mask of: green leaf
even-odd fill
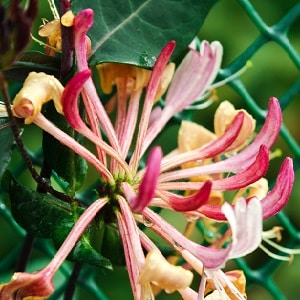
[[[35,237],[48,238],[52,239],[56,248],[60,247],[74,226],[80,215],[84,212],[84,208],[80,207],[75,204],[72,205],[64,202],[50,195],[33,191],[18,183],[8,170],[3,177],[2,184],[5,189],[7,189],[10,197],[12,214],[17,223],[28,232]],[[93,235],[98,222],[94,221],[88,227],[76,244],[74,248],[69,255],[68,259],[76,262],[92,264],[102,268],[111,269],[112,267],[110,260],[106,258],[96,250],[94,246],[91,242],[91,232]]]
[[[4,74],[7,79],[11,79],[17,81],[23,82],[26,78],[29,72],[35,71],[36,72],[44,72],[48,74],[56,76],[58,79],[60,72],[60,59],[56,57],[49,56],[37,51],[29,51],[25,52],[8,68],[4,70]]]
[[[89,1],[73,0],[73,9],[76,13],[85,8],[92,8],[94,11],[94,23],[88,34],[92,42],[92,54],[89,63],[95,65],[104,62],[114,62],[127,63],[143,67],[151,68],[164,45],[171,40],[175,40],[177,44],[173,57],[177,57],[188,45],[197,34],[208,12],[217,0],[125,0],[118,0],[114,1],[106,0],[97,0]]]
[[[35,237],[47,238],[51,237],[54,225],[61,222],[65,218],[72,214],[72,208],[69,204],[56,198],[49,194],[39,193],[28,188],[22,185],[7,171],[3,177],[2,184],[5,189],[7,189],[10,197],[12,214],[17,223],[23,228]]]
[[[108,259],[98,252],[92,245],[90,241],[90,234],[91,228],[95,226],[95,222],[93,222],[87,229],[76,244],[74,248],[68,257],[68,260],[75,261],[73,262],[88,263],[97,266],[101,268],[112,269],[112,265],[109,259]],[[55,247],[58,248],[63,242],[75,224],[77,220],[76,213],[66,218],[61,222],[56,225],[53,232],[52,237]]]
[[[124,266],[125,264],[125,259],[123,245],[121,239],[120,234],[118,230],[114,224],[106,224],[105,228],[102,245],[101,252],[105,257],[109,258],[110,261],[115,265]]]
[[[81,157],[74,153],[75,152],[63,145],[57,140],[47,133],[44,133],[43,138],[43,148],[44,158],[46,162],[64,181],[68,183],[68,195],[74,196],[75,193],[82,185],[86,176],[88,166],[86,161]],[[52,103],[48,103],[44,112],[48,119],[50,119],[57,126],[62,130],[80,142],[81,136],[77,135],[73,129],[69,126],[65,118],[61,115],[57,113]]]
[[[11,158],[12,148],[14,141],[12,131],[9,125],[9,122],[7,118],[0,118],[0,179],[6,169],[6,168],[9,163]]]

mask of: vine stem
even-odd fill
[[[60,77],[61,81],[65,83],[67,77],[71,71],[73,66],[74,54],[74,48],[73,31],[73,27],[68,27],[61,25],[62,43],[62,51],[61,62]],[[71,2],[70,0],[60,0],[59,3],[59,12],[61,17],[64,14],[69,10],[70,10]]]

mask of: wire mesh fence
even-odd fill
[[[226,58],[217,80],[225,79],[242,69],[250,60],[254,66],[239,78],[231,80],[228,85],[218,90],[218,98],[229,97],[232,102],[248,110],[261,125],[264,121],[269,97],[274,96],[278,97],[284,114],[284,123],[281,129],[281,137],[276,147],[282,150],[282,155],[293,156],[296,180],[291,198],[286,208],[266,223],[264,227],[269,228],[275,225],[283,227],[283,239],[281,244],[294,250],[300,246],[299,196],[300,138],[298,126],[300,79],[300,57],[299,53],[300,45],[299,33],[300,19],[300,4],[296,1],[285,2],[281,1],[255,1],[239,0],[227,2],[223,0],[218,2],[212,9],[199,35],[209,39],[220,39],[224,46]],[[235,260],[235,264],[245,272],[247,279],[248,299],[297,299],[300,291],[298,270],[300,266],[300,259],[295,257],[293,262],[289,264],[270,257],[258,250],[246,258]],[[0,240],[1,247],[0,252],[0,281],[8,281],[15,266],[18,262],[18,257],[27,243],[33,243],[33,250],[28,268],[29,271],[41,268],[53,255],[55,251],[50,241],[26,236],[25,231],[16,223],[11,215],[8,203],[4,192],[0,190],[0,225],[1,229]],[[77,282],[78,289],[74,299],[121,299],[131,299],[131,294],[127,277],[122,267],[117,267],[114,272],[102,271],[90,266],[82,266]],[[76,275],[79,270],[79,265],[66,262],[61,268],[55,279],[57,289],[50,299],[62,299],[68,289],[69,278]],[[12,166],[15,175],[26,178],[26,167],[16,150],[14,154],[19,162]],[[36,166],[40,166],[42,161],[42,154],[35,144],[31,147],[27,142],[32,160]],[[24,133],[24,140],[30,141],[32,133],[38,141],[42,137],[40,132],[33,128],[31,134]],[[275,158],[271,163],[271,169],[268,174],[269,179],[274,181],[273,169],[278,171],[278,165]],[[91,197],[93,186],[82,193],[79,197]],[[57,179],[57,185],[64,190],[64,184]],[[161,294],[158,299],[168,298],[165,294]],[[198,117],[203,118],[201,110]],[[275,56],[272,50],[276,47]],[[171,298],[176,299],[176,295]]]

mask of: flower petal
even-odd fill
[[[77,61],[77,65],[79,72],[88,68],[88,64],[86,58],[87,58],[86,39],[86,34],[90,27],[92,26],[93,22],[94,13],[92,9],[84,9],[77,14],[74,19],[74,38],[75,52]]]
[[[184,197],[178,196],[174,194],[171,195],[168,199],[170,203],[170,205],[175,211],[179,211],[183,212],[192,211],[197,209],[208,201],[209,197],[211,191],[212,183],[211,181],[206,181],[202,187],[195,193],[190,196]]]
[[[142,181],[139,186],[139,192],[137,196],[133,198],[130,202],[130,206],[133,211],[140,212],[146,207],[153,198],[155,193],[156,185],[160,170],[160,164],[162,156],[162,152],[160,147],[154,147],[151,151],[148,158],[146,171]]]
[[[139,161],[141,157],[153,140],[146,137],[151,115],[151,111],[155,100],[156,95],[160,86],[160,82],[163,75],[168,62],[174,50],[176,45],[175,41],[171,41],[165,45],[158,57],[156,61],[147,87],[143,109],[141,115],[139,129],[134,152],[130,161],[130,165],[133,170],[137,170]]]
[[[78,73],[73,76],[66,86],[62,95],[62,99],[63,109],[65,116],[68,122],[74,129],[79,131],[82,129],[87,129],[87,127],[82,120],[79,112],[78,105],[77,101],[80,93],[86,80],[91,77],[91,73],[90,69],[86,69]]]
[[[263,219],[269,218],[280,211],[284,206],[287,202],[291,193],[294,180],[293,162],[291,158],[286,158],[282,164],[279,173],[277,177],[276,183],[272,190],[261,200],[262,209],[263,213]],[[199,212],[207,217],[220,221],[225,221],[226,217],[222,211],[220,206],[209,205],[205,204],[198,209]],[[247,201],[251,201],[248,198]]]
[[[230,225],[232,233],[232,247],[228,259],[238,258],[246,255],[250,253],[256,249],[261,242],[262,236],[262,209],[259,199],[253,198],[247,204],[245,198],[240,198],[234,207],[228,203],[224,203],[222,207],[222,211],[226,217]]]
[[[246,145],[247,141],[254,131],[256,122],[248,112],[244,110],[236,110],[234,106],[228,101],[223,101],[219,106],[216,111],[214,117],[214,127],[216,135],[220,136],[224,133],[227,128],[231,126],[232,121],[236,114],[241,111],[244,113],[244,120],[243,125],[241,129],[237,138],[228,150],[237,150],[245,145]]]
[[[257,154],[254,160],[250,166],[247,161],[239,162],[242,166],[242,171],[239,173],[229,177],[221,179],[215,180],[213,182],[212,190],[232,190],[239,189],[248,185],[258,180],[263,177],[266,172],[268,168],[269,156],[269,151],[267,146],[261,145]],[[200,188],[203,184],[203,182],[171,182],[171,181],[194,177],[208,174],[212,174],[211,170],[213,166],[219,163],[213,163],[215,164],[208,165],[192,168],[166,173],[160,176],[159,181],[158,188],[165,190],[170,190],[174,189],[181,190],[196,190]],[[224,170],[214,169],[214,173],[220,173],[224,172]],[[231,169],[230,169],[225,170],[230,173]],[[247,168],[244,168],[244,165],[247,165]]]
[[[272,190],[268,193],[266,197],[261,200],[263,211],[263,218],[265,219],[270,217],[277,213],[284,207],[288,200],[292,190],[294,180],[293,161],[291,158],[286,158],[282,164],[278,175],[276,181],[276,183]]]
[[[264,145],[262,145],[259,150],[254,162],[244,171],[230,177],[218,180],[213,181],[213,185],[212,189],[221,190],[235,190],[247,186],[252,183],[255,182],[265,175],[268,168],[269,160],[269,152],[268,148]]]
[[[202,41],[201,46],[200,53],[194,49],[190,49],[189,53],[187,54],[178,68],[175,74],[167,94],[165,102],[165,106],[172,111],[172,115],[180,111],[191,104],[203,94],[214,80],[220,67],[223,51],[222,45],[219,42],[215,41],[210,44],[206,41]]]
[[[216,249],[203,246],[192,241],[183,235],[175,228],[167,222],[157,214],[148,208],[144,208],[143,213],[144,217],[153,225],[149,228],[162,237],[172,246],[178,249],[182,248],[183,252],[185,248],[189,252],[195,257],[202,262],[204,267],[211,269],[221,267],[226,259],[231,248],[231,245],[224,249]]]
[[[237,173],[248,168],[255,160],[258,152],[261,145],[265,145],[269,150],[273,144],[276,140],[280,131],[282,120],[282,116],[280,106],[278,100],[274,97],[270,99],[268,111],[265,122],[262,128],[252,143],[246,148],[240,152],[233,156],[225,160],[211,164],[205,167],[207,173],[222,173],[230,171]]]
[[[162,163],[161,172],[163,172],[181,165],[187,162],[198,160],[202,160],[207,158],[211,158],[217,155],[225,152],[228,147],[232,144],[238,135],[243,123],[244,116],[243,112],[239,112],[234,119],[230,127],[228,127],[224,134],[212,142],[206,145],[202,148],[196,149],[191,151],[187,153],[182,153],[173,157],[169,158]]]
[[[252,143],[245,149],[234,156],[226,160],[219,163],[218,162],[219,166],[223,164],[232,167],[236,172],[247,167],[247,163],[245,165],[244,162],[252,163],[255,159],[256,154],[260,146],[264,144],[269,150],[273,144],[276,140],[278,136],[282,122],[282,115],[279,102],[277,98],[272,97],[269,102],[268,110],[265,122],[262,128]]]

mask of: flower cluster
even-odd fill
[[[277,98],[271,98],[265,122],[259,133],[254,137],[255,121],[245,110],[237,110],[228,102],[221,103],[215,115],[215,132],[210,132],[199,125],[183,121],[179,132],[178,148],[164,156],[160,147],[152,145],[156,138],[173,116],[200,99],[210,88],[220,68],[222,56],[222,47],[220,43],[203,41],[199,52],[191,48],[177,69],[169,61],[176,44],[171,40],[161,51],[151,72],[132,66],[113,64],[106,64],[98,67],[102,89],[110,94],[116,88],[107,108],[103,105],[95,87],[87,61],[86,34],[93,21],[93,10],[85,9],[75,16],[73,25],[77,72],[64,88],[55,78],[45,74],[31,73],[13,102],[13,111],[16,117],[24,118],[26,123],[33,122],[86,160],[97,170],[103,188],[99,189],[99,199],[87,207],[49,265],[34,274],[16,273],[10,283],[0,286],[0,299],[13,299],[16,292],[19,300],[28,297],[47,297],[53,292],[52,277],[96,214],[105,206],[111,206],[122,240],[124,253],[134,299],[154,299],[154,286],[170,293],[178,291],[184,299],[232,299],[245,299],[245,282],[243,274],[238,271],[223,273],[222,269],[228,260],[247,255],[260,246],[263,237],[262,220],[279,212],[288,200],[294,179],[292,161],[289,157],[283,161],[275,186],[268,193],[264,184],[259,185],[268,168],[270,149],[276,140],[281,126],[282,118],[280,107]],[[158,214],[151,207],[163,208],[183,215],[189,225],[198,220],[214,220],[228,225],[226,232],[214,241],[209,248],[189,239],[189,233],[182,233]],[[95,151],[91,152],[48,120],[42,113],[41,108],[43,104],[53,98],[58,113],[63,114],[70,125],[78,132],[95,145]],[[146,224],[149,229],[164,239],[187,264],[183,266],[171,264],[164,256],[160,249],[138,225]],[[241,190],[249,188],[249,194],[242,193],[232,201],[224,201],[224,191]],[[193,270],[202,276],[198,292],[189,288],[193,278]],[[84,105],[85,120],[79,110],[79,95]],[[163,106],[156,105],[156,101],[165,93]],[[140,165],[147,152],[146,168]],[[107,113],[113,109],[116,113],[114,119]]]

